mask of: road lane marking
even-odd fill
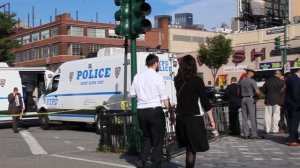
[[[61,155],[54,155],[56,154],[52,155],[51,156],[67,159],[74,160],[83,161],[87,162],[100,164],[109,166],[114,167],[130,168],[135,168],[135,166],[130,166],[118,164],[106,162],[91,160],[79,158],[74,157],[70,157]]]
[[[22,130],[21,132],[20,130],[20,133],[23,138],[28,145],[32,153],[32,154],[37,155],[46,155],[47,153],[40,145],[36,139],[27,131],[26,130]]]
[[[83,147],[78,146],[77,149],[81,150],[85,150],[85,148]]]
[[[272,158],[270,159],[280,161],[284,159],[280,158]]]
[[[69,141],[64,141],[65,143],[70,144],[72,143]]]
[[[300,155],[300,153],[289,153],[292,155]]]
[[[245,152],[241,152],[242,154],[249,155],[258,155],[262,153],[257,153]]]

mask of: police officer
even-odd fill
[[[251,68],[247,68],[246,71],[246,78],[240,81],[241,93],[242,97],[242,125],[245,139],[251,138],[252,139],[261,139],[261,137],[257,136],[257,128],[256,109],[256,105],[254,97],[256,93],[258,96],[260,93],[255,80],[251,79],[254,75],[255,71]],[[247,122],[248,120],[248,115],[251,125],[251,132],[252,136],[250,138],[249,133],[249,126]]]

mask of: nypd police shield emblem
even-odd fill
[[[120,76],[121,67],[116,67],[115,70],[115,77],[118,78],[119,74]]]
[[[6,82],[6,80],[4,79],[0,79],[0,86],[3,87],[5,86]]]
[[[74,72],[70,72],[69,74],[69,78],[70,82],[71,82],[74,76]]]

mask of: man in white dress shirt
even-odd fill
[[[137,97],[137,111],[140,129],[141,129],[143,134],[142,139],[142,149],[140,155],[141,165],[137,165],[141,167],[146,166],[148,156],[152,150],[151,167],[156,168],[161,167],[163,144],[165,133],[165,117],[162,106],[162,102],[168,110],[170,114],[170,120],[172,124],[175,122],[175,117],[173,112],[171,109],[169,99],[167,93],[165,84],[162,77],[157,73],[159,70],[159,57],[153,54],[149,54],[146,59],[146,66],[148,67],[144,72],[137,74],[134,78],[131,88],[130,93],[131,97]]]

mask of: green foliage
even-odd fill
[[[228,60],[233,51],[231,44],[231,39],[226,39],[223,35],[219,35],[214,37],[205,45],[206,44],[200,44],[199,54],[198,59],[207,66],[211,69],[212,74],[214,78],[214,82],[215,84],[215,79],[219,69],[222,65],[228,64]]]
[[[0,12],[0,62],[13,60],[11,59],[13,58],[13,54],[9,51],[13,48],[19,47],[19,45],[17,41],[16,40],[8,39],[6,38],[9,36],[13,34],[13,29],[16,23],[16,20],[13,18],[17,15],[13,14],[4,13]]]

